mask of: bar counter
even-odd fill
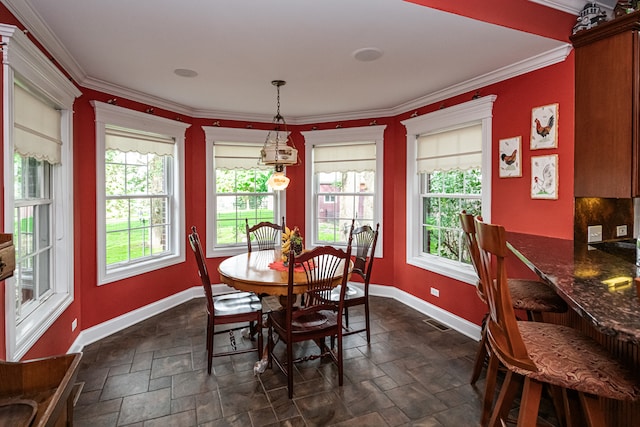
[[[514,233],[507,233],[508,246],[515,255],[541,278],[554,287],[559,295],[569,304],[570,310],[564,314],[543,313],[545,321],[566,325],[574,328],[598,341],[615,357],[630,368],[640,379],[640,304],[633,278],[640,276],[640,272],[636,266],[636,252],[634,247],[623,250],[611,250],[607,247],[601,249],[569,240]],[[620,427],[636,427],[640,418],[640,402],[630,402],[604,399],[606,425]],[[611,285],[606,284],[607,280],[613,280]]]
[[[508,245],[514,254],[540,277],[554,287],[558,293],[570,306],[575,312],[588,321],[601,333],[625,342],[640,343],[640,302],[633,278],[639,276],[640,272],[636,266],[635,251],[620,251],[615,255],[589,245],[576,243],[572,240],[568,240],[515,233],[507,233]],[[612,281],[608,285],[605,281]]]

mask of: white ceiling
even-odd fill
[[[282,0],[2,0],[80,85],[196,117],[269,121],[275,113],[276,89],[269,83],[275,79],[287,80],[287,85],[281,89],[281,112],[290,123],[320,122],[326,120],[393,115],[510,77],[564,59],[570,48],[562,42],[458,16],[399,0]],[[370,47],[381,49],[384,56],[373,62],[358,62],[352,55],[355,50]],[[173,72],[178,68],[194,70],[199,74],[192,78],[180,77]]]

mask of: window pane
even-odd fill
[[[446,172],[438,171],[429,174],[423,173],[420,179],[431,192],[422,195],[422,215],[424,223],[423,240],[423,249],[425,253],[457,261],[470,262],[468,254],[464,254],[464,246],[461,242],[461,234],[459,214],[463,209],[474,215],[479,215],[481,211],[481,174],[478,169],[463,171],[455,170]]]
[[[147,165],[141,165],[129,164],[126,168],[126,194],[134,195],[135,194],[147,194],[147,176],[148,170]]]
[[[276,217],[275,209],[276,197],[275,192],[270,192],[267,182],[273,172],[272,170],[216,169],[215,195],[216,199],[216,246],[233,245],[241,244],[246,242],[246,218],[251,226],[263,221],[281,223]]]
[[[50,261],[51,257],[49,256],[50,248],[39,254],[37,258],[38,262],[38,267],[37,271],[38,275],[38,296],[40,297],[45,296],[47,292],[51,289],[51,283],[50,279],[51,269]]]
[[[106,237],[106,252],[107,256],[106,260],[106,264],[109,265],[127,261],[129,258],[129,231],[123,231],[107,232]]]
[[[35,206],[25,206],[16,209],[16,215],[14,224],[16,228],[15,233],[16,237],[16,257],[21,258],[29,256],[33,254],[35,250],[35,244],[33,232],[34,228],[34,216]]]
[[[374,221],[375,209],[375,171],[342,171],[340,172],[326,172],[316,173],[314,186],[316,193],[316,217],[317,231],[316,240],[325,244],[346,244],[352,219],[356,219],[356,226],[367,224],[372,225]]]
[[[168,216],[170,197],[170,171],[171,157],[154,154],[144,154],[133,152],[124,153],[117,150],[107,150],[105,169],[107,190],[107,199],[105,203],[106,233],[106,263],[108,267],[122,262],[132,262],[169,251],[169,243],[167,237],[171,220]]]
[[[168,207],[168,202],[169,202],[167,198],[152,198],[151,201],[151,225],[161,225],[168,224],[169,220],[167,214],[169,210]]]
[[[107,163],[105,166],[105,188],[107,196],[123,195],[126,191],[126,168],[124,164],[117,164]]]
[[[128,227],[129,200],[124,199],[112,199],[106,201],[106,228],[107,232],[112,231],[127,229]]]
[[[15,177],[14,184],[15,193],[14,228],[14,240],[16,248],[16,259],[17,267],[15,275],[16,311],[18,323],[34,310],[43,302],[42,297],[47,295],[52,286],[51,279],[51,259],[52,255],[51,238],[52,219],[50,214],[52,201],[48,198],[50,194],[50,180],[51,168],[48,163],[31,158],[14,155],[14,164]]]
[[[152,255],[156,255],[167,252],[169,247],[168,242],[169,230],[168,226],[156,226],[151,228],[151,251]]]

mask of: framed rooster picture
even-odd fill
[[[536,156],[531,156],[531,199],[558,199],[558,154],[552,154],[554,155]]]
[[[522,177],[521,158],[521,136],[509,138],[499,140],[499,175],[501,178],[514,177]]]
[[[532,108],[531,137],[531,150],[542,149],[557,148],[558,107],[558,103],[539,107]]]

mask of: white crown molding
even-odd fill
[[[461,94],[468,92],[515,77],[558,63],[563,62],[572,50],[572,46],[568,44],[564,45],[528,59],[509,65],[485,74],[414,100],[394,108],[394,115],[399,114],[416,109],[420,107],[442,101]]]
[[[529,0],[529,1],[566,12],[575,15],[579,15],[580,12],[589,1],[585,0]],[[612,11],[618,0],[596,0],[595,2],[608,12]]]
[[[273,116],[205,109],[195,109],[191,107],[90,77],[84,71],[57,39],[39,15],[23,0],[0,0],[32,33],[37,40],[55,57],[58,62],[80,86],[121,97],[195,118],[231,120],[270,123]],[[567,44],[550,51],[460,83],[391,108],[350,112],[342,112],[323,115],[307,116],[287,116],[288,124],[296,125],[386,117],[391,117],[474,90],[563,61],[571,50],[571,46]],[[559,6],[566,3],[565,8],[571,7],[578,12],[569,12],[577,14],[587,2],[583,0],[530,0],[550,7]],[[613,0],[600,0],[604,2]]]
[[[41,43],[48,51],[71,76],[77,82],[81,82],[86,78],[86,74],[82,68],[75,60],[36,11],[31,7],[30,2],[23,0],[0,0],[15,17],[23,24],[39,43]]]

